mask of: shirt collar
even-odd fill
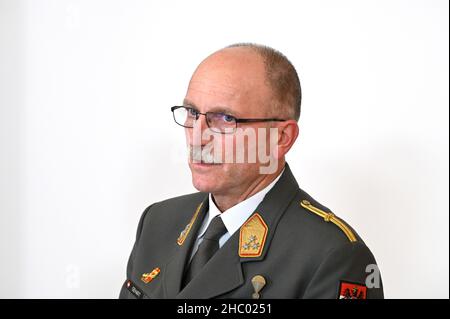
[[[211,221],[215,216],[220,215],[225,226],[230,236],[241,227],[243,223],[247,220],[264,198],[266,194],[270,191],[279,179],[284,171],[284,168],[279,175],[272,182],[259,192],[221,213],[214,202],[211,193],[209,195],[209,210],[206,217],[206,221],[202,226],[199,232],[198,238],[201,238],[204,234]]]

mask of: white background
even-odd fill
[[[235,42],[249,41],[270,45],[286,54],[298,69],[304,95],[299,140],[287,158],[301,187],[356,228],[374,253],[382,272],[386,298],[449,298],[449,181],[448,0],[362,1],[86,1],[24,1],[2,0],[0,6],[0,298],[116,298],[125,276],[125,269],[141,212],[152,202],[194,191],[184,156],[184,131],[174,124],[168,107],[182,102],[191,73],[200,61],[215,50]]]

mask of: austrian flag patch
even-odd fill
[[[339,291],[339,299],[367,299],[367,288],[365,285],[354,283],[342,281],[340,282]]]

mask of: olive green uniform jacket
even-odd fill
[[[207,263],[201,272],[183,288],[183,276],[199,229],[208,210],[208,193],[195,193],[155,203],[145,210],[139,222],[135,243],[128,262],[126,279],[120,292],[120,298],[270,298],[383,298],[383,289],[374,257],[369,249],[353,229],[306,193],[300,189],[287,163],[283,174],[239,231],[234,233]]]

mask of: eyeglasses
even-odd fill
[[[237,123],[244,123],[267,122],[276,121],[281,122],[287,120],[281,119],[272,118],[262,119],[239,119],[231,115],[225,114],[226,113],[210,112],[202,113],[191,107],[181,106],[172,106],[171,109],[174,119],[177,124],[186,128],[193,128],[194,122],[198,119],[200,115],[205,115],[207,124],[210,129],[215,132],[225,134],[230,133],[234,133],[237,127]]]

